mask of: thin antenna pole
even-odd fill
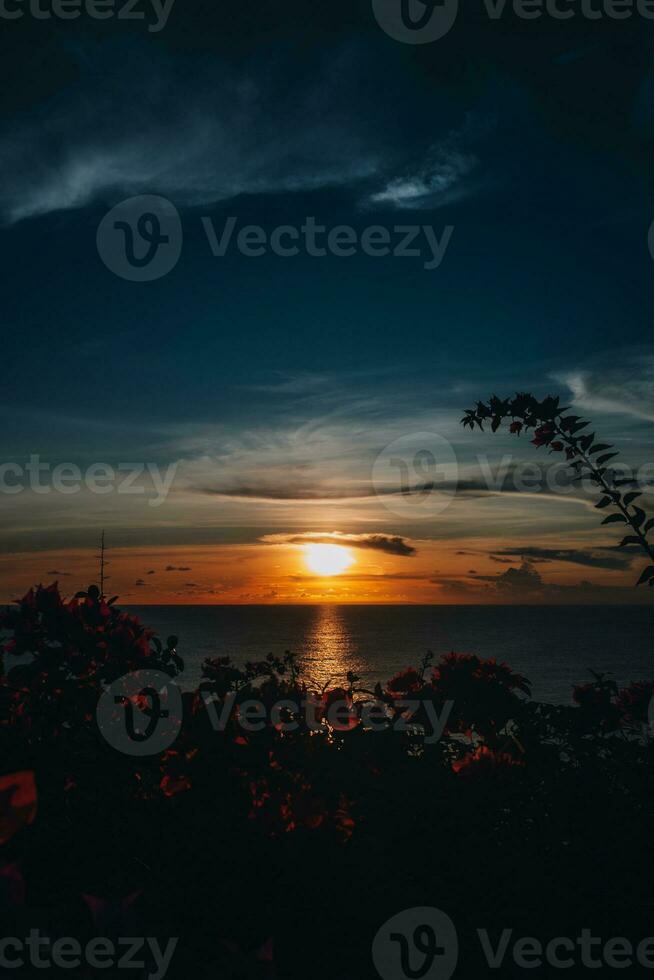
[[[105,576],[105,568],[108,563],[105,558],[105,532],[103,528],[101,536],[101,549],[99,557],[100,563],[100,594],[101,598],[104,598],[104,588],[106,579],[109,576]]]

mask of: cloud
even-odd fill
[[[188,566],[179,566],[167,565],[163,571],[170,572],[181,572],[193,570]]]
[[[546,562],[555,561],[568,562],[584,566],[614,570],[626,570],[630,568],[632,563],[632,557],[620,557],[594,550],[545,548],[544,547],[505,548],[500,551],[498,555],[529,559],[533,562]],[[501,557],[491,556],[493,561],[503,561]]]
[[[555,379],[569,388],[572,393],[575,406],[585,411],[629,415],[647,421],[654,421],[654,348],[643,346],[605,353],[576,368],[555,374]]]
[[[65,577],[69,576],[72,574],[64,571],[54,570],[46,571],[46,575],[52,576]]]
[[[388,535],[380,533],[369,533],[355,534],[334,531],[326,533],[316,532],[305,532],[297,534],[271,534],[263,536],[260,540],[269,544],[337,544],[354,548],[375,550],[399,556],[410,556],[416,553],[415,547],[409,545],[403,537]]]
[[[137,587],[144,587],[147,585],[146,584],[143,579],[138,579],[132,584]]]
[[[501,591],[509,591],[528,592],[539,591],[543,586],[543,582],[541,577],[537,570],[528,562],[523,562],[519,568],[512,567],[508,569],[495,578],[489,576],[487,580],[494,581],[495,587]]]
[[[470,190],[469,182],[465,180],[478,165],[478,160],[474,155],[463,148],[463,136],[458,133],[452,133],[446,139],[432,147],[423,163],[417,168],[408,168],[404,173],[389,180],[383,189],[371,194],[368,199],[368,205],[389,205],[398,209],[414,209],[440,206],[451,203],[468,194]]]
[[[390,152],[390,141],[380,124],[377,136],[359,121],[360,102],[340,98],[341,88],[356,88],[356,80],[364,69],[351,50],[332,52],[328,64],[314,64],[312,74],[301,84],[289,85],[281,63],[258,63],[239,70],[221,62],[199,59],[194,63],[168,60],[162,52],[145,52],[138,46],[117,48],[108,44],[91,52],[82,51],[77,68],[80,81],[21,120],[12,120],[0,134],[0,151],[6,163],[6,177],[0,190],[0,210],[10,222],[128,196],[145,193],[160,193],[182,206],[208,205],[246,194],[306,191],[356,182],[375,174]],[[134,78],[139,79],[139,98],[133,98]],[[112,86],[105,85],[105,66],[112,76]],[[122,70],[115,72],[118,57]]]
[[[522,595],[541,592],[547,588],[537,570],[528,562],[523,562],[518,568],[511,567],[496,575],[487,575],[475,574],[473,582],[457,579],[433,577],[431,582],[452,591],[464,594],[473,593],[478,594],[491,591],[497,594],[505,595],[509,594]]]

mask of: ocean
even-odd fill
[[[570,703],[573,685],[592,680],[589,669],[609,674],[620,685],[654,677],[654,604],[646,606],[562,606],[276,605],[150,606],[129,608],[164,639],[172,633],[179,637],[178,651],[187,665],[180,681],[185,688],[192,688],[200,681],[202,661],[207,657],[230,655],[237,664],[290,650],[297,654],[308,677],[318,684],[343,680],[348,670],[358,674],[367,687],[384,681],[402,668],[417,665],[428,649],[437,657],[452,650],[504,661],[531,681],[534,698],[554,703]]]

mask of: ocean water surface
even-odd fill
[[[428,649],[437,657],[451,651],[471,653],[505,662],[531,680],[534,698],[555,703],[569,703],[573,685],[591,680],[589,669],[610,674],[621,685],[654,677],[654,603],[650,606],[499,606],[387,605],[147,606],[130,608],[164,639],[172,633],[179,637],[178,649],[187,666],[181,681],[184,687],[193,687],[199,682],[204,658],[229,654],[237,664],[290,650],[297,654],[307,675],[321,686],[331,680],[342,680],[350,669],[359,675],[366,686],[385,680],[404,667],[417,665]]]

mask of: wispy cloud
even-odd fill
[[[584,411],[629,415],[647,421],[654,421],[654,348],[648,346],[632,347],[602,354],[575,368],[557,373],[554,378],[569,388],[573,396],[575,406]]]
[[[414,209],[443,206],[470,194],[472,186],[468,178],[478,166],[479,160],[466,146],[466,132],[452,132],[442,141],[433,145],[419,166],[407,167],[402,173],[391,178],[382,189],[371,194],[368,199],[368,205],[387,205],[400,209]]]
[[[316,65],[312,82],[289,88],[279,67],[259,63],[255,69],[238,71],[216,61],[188,64],[144,56],[140,48],[115,50],[110,44],[94,52],[92,72],[85,72],[86,58],[79,63],[80,83],[23,121],[14,120],[0,134],[0,151],[5,162],[5,177],[0,193],[0,210],[10,222],[132,194],[162,193],[181,205],[211,204],[246,194],[308,190],[351,183],[374,175],[387,157],[382,129],[377,140],[358,123],[357,107],[336,97],[336,91],[348,82],[355,90],[358,65],[350,51],[334,54],[329,65]],[[111,86],[104,84],[103,59],[110,60]],[[139,84],[138,98],[134,98],[134,78]],[[115,72],[115,58],[120,57],[121,71]]]

